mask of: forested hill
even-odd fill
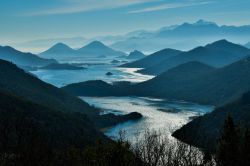
[[[63,151],[73,146],[80,148],[82,148],[88,145],[93,145],[98,138],[107,139],[93,127],[94,125],[90,121],[85,114],[78,112],[66,112],[58,111],[54,110],[42,105],[34,103],[22,97],[18,97],[7,92],[0,90],[0,114],[1,150],[8,152],[18,153],[17,148],[20,146],[20,150],[24,150],[21,146],[30,149],[37,148],[37,152],[50,149]],[[22,142],[18,142],[19,139]]]
[[[197,118],[192,121],[173,133],[173,136],[187,143],[210,150],[214,150],[216,144],[225,120],[228,115],[229,115],[233,118],[235,122],[243,128],[250,128],[250,92],[249,92],[242,94],[242,97],[235,101],[231,103],[216,109],[216,110],[204,116],[200,117]]]

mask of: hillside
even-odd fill
[[[14,63],[19,66],[23,67],[24,66],[31,66],[29,67],[36,66],[44,66],[53,63],[57,63],[57,61],[52,59],[45,59],[41,58],[36,55],[29,53],[24,53],[14,49],[14,48],[8,46],[2,47],[4,46],[0,46],[0,59],[8,61]]]
[[[108,96],[112,95],[119,96],[135,95],[140,96],[146,96],[164,98],[188,101],[214,105],[221,105],[239,98],[242,94],[250,89],[250,58],[245,58],[245,59],[238,61],[223,68],[217,69],[201,63],[199,62],[189,62],[178,66],[165,72],[150,80],[136,84],[128,84],[125,86],[108,84],[104,82],[94,82],[94,87],[100,88],[98,90],[94,90],[92,82],[78,83],[62,88],[74,94],[81,95],[99,96]]]
[[[109,126],[114,123],[110,121],[108,124],[99,114],[99,109],[93,107],[88,104],[82,100],[58,88],[46,83],[42,81],[30,74],[25,72],[21,69],[14,65],[6,61],[0,60],[0,90],[6,91],[10,93],[14,94],[22,98],[26,98],[32,102],[45,106],[49,108],[57,111],[72,112],[80,112],[85,114],[100,128],[104,127]],[[120,117],[116,117],[120,119]]]
[[[217,108],[216,110],[212,112],[201,117],[199,117],[195,119],[178,130],[173,133],[173,136],[187,143],[203,148],[210,150],[214,150],[219,135],[225,120],[228,115],[230,114],[235,122],[243,127],[250,127],[250,92],[248,92],[243,94],[240,98],[233,102],[222,107]]]
[[[129,63],[128,63],[121,65],[121,67],[125,67],[138,68],[148,68],[148,67],[156,65],[164,60],[166,60],[171,57],[175,56],[181,53],[181,51],[172,49],[166,49],[159,51],[147,56],[142,59]]]
[[[186,63],[192,61],[196,61],[215,67],[222,67],[237,61],[245,57],[249,54],[250,54],[250,50],[240,45],[235,44],[227,41],[225,40],[222,40],[209,44],[204,47],[198,47],[187,52],[184,52],[178,55],[165,60],[163,60],[159,63],[151,66],[139,71],[140,73],[147,74],[157,75],[162,73],[168,70],[181,64]]]
[[[162,74],[150,80],[137,85],[135,89],[139,89],[139,93],[143,95],[155,96],[167,98],[172,98],[203,103],[209,104],[220,105],[230,101],[232,101],[240,97],[242,94],[250,89],[250,58],[246,58],[236,62],[223,68],[212,70],[200,70],[197,66],[185,64],[181,65]]]
[[[79,148],[82,148],[88,145],[94,144],[97,139],[101,138],[106,139],[103,135],[94,128],[92,123],[89,120],[83,113],[77,112],[66,112],[56,111],[47,107],[31,102],[22,97],[22,98],[14,96],[14,95],[4,92],[1,89],[0,94],[0,116],[1,134],[0,138],[2,142],[8,151],[15,151],[16,146],[29,147],[36,146],[40,145],[55,150],[65,150],[72,146],[75,146]],[[16,144],[16,142],[19,139],[23,141]],[[4,131],[7,127],[8,130]]]

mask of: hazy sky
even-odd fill
[[[250,0],[0,0],[0,44],[12,42],[17,42],[45,38],[68,37],[73,37],[77,36],[90,37],[102,35],[111,35],[122,34],[131,31],[141,29],[156,29],[166,25],[179,24],[183,22],[194,22],[199,19],[204,19],[210,21],[214,21],[220,24],[237,25],[250,24]]]

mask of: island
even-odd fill
[[[109,76],[113,75],[113,73],[109,72],[107,72],[106,75]]]

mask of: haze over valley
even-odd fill
[[[11,2],[0,2],[0,18],[2,22],[0,32],[0,165],[7,166],[114,166],[237,166],[245,166],[250,165],[250,38],[249,2],[228,0],[217,1],[203,0],[179,0],[175,1],[147,0],[92,0],[74,0],[43,0],[22,2],[15,0]]]

